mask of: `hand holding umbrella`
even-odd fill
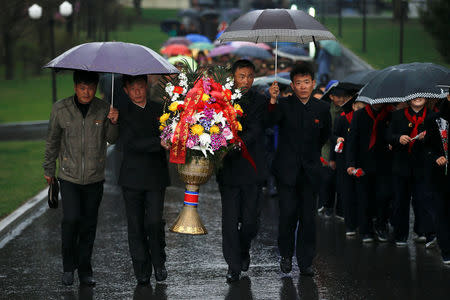
[[[280,90],[277,81],[274,81],[269,89],[270,97],[271,95],[270,102],[271,104],[275,104],[280,92]]]

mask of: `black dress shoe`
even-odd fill
[[[162,266],[158,267],[155,268],[155,277],[158,282],[166,280],[168,274],[164,264]]]
[[[250,256],[248,252],[242,256],[241,261],[241,271],[245,272],[248,271],[250,263]]]
[[[80,284],[93,287],[94,286],[96,285],[96,281],[94,280],[92,276],[82,276],[78,279],[80,279]]]
[[[73,285],[74,279],[74,272],[64,272],[62,278],[62,283],[67,286]]]
[[[141,286],[145,286],[150,284],[150,279],[148,278],[139,278],[138,280],[137,278],[138,285]]]
[[[238,281],[239,281],[240,277],[240,272],[235,272],[230,269],[229,268],[226,277],[227,284],[228,283],[232,283]]]
[[[314,272],[312,268],[310,267],[306,267],[308,268],[300,268],[300,275],[305,276],[310,276],[310,277],[314,276],[315,273]]]
[[[288,273],[292,271],[292,258],[290,257],[282,257],[280,261],[280,268],[283,273]]]

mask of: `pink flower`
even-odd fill
[[[225,127],[222,132],[223,136],[228,140],[232,139],[233,137],[232,131],[231,131],[229,127]]]

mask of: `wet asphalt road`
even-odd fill
[[[168,279],[161,285],[152,278],[150,287],[137,288],[128,251],[125,213],[119,188],[112,183],[112,165],[110,156],[104,198],[100,208],[98,228],[93,257],[94,273],[97,283],[96,288],[78,287],[77,278],[73,287],[64,287],[60,282],[62,266],[60,251],[60,230],[61,210],[48,210],[17,237],[0,249],[0,299],[450,299],[450,269],[443,266],[437,250],[426,250],[423,245],[415,245],[412,241],[406,248],[397,248],[391,243],[382,244],[362,245],[358,239],[346,239],[344,224],[333,219],[317,218],[318,230],[318,254],[314,262],[315,278],[300,277],[296,266],[291,274],[283,276],[279,270],[276,241],[277,229],[277,198],[266,198],[261,218],[261,229],[251,249],[251,267],[238,283],[229,285],[224,282],[227,266],[222,256],[221,241],[220,199],[217,186],[213,179],[200,189],[199,212],[210,234],[203,236],[190,236],[171,233],[166,229]],[[166,196],[165,217],[170,226],[181,208],[184,190],[181,183],[175,179]]]

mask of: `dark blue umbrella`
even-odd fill
[[[192,9],[183,9],[185,10],[180,10],[177,15],[180,17],[184,17],[195,18],[199,16],[200,12],[198,10]]]
[[[242,57],[246,57],[264,59],[270,59],[273,57],[272,56],[268,51],[261,48],[248,46],[243,46],[234,50],[232,53],[238,56]]]
[[[348,75],[342,79],[342,82],[346,82],[356,84],[364,85],[366,84],[374,77],[379,73],[379,70],[362,70],[349,74],[351,75]]]
[[[196,42],[206,42],[211,43],[210,39],[207,37],[203,35],[197,34],[189,34],[185,36],[185,37],[193,43]]]
[[[301,47],[293,46],[283,46],[285,47],[280,47],[276,50],[274,50],[274,54],[279,56],[282,57],[288,58],[295,61],[300,60],[304,60],[302,61],[308,60],[312,60],[312,59],[308,54],[305,49]]]
[[[446,98],[449,93],[436,85],[442,82],[450,82],[450,69],[442,66],[430,63],[411,63],[392,66],[382,70],[365,85],[361,90],[356,101],[360,101],[371,104],[385,103],[406,102],[416,98]]]

